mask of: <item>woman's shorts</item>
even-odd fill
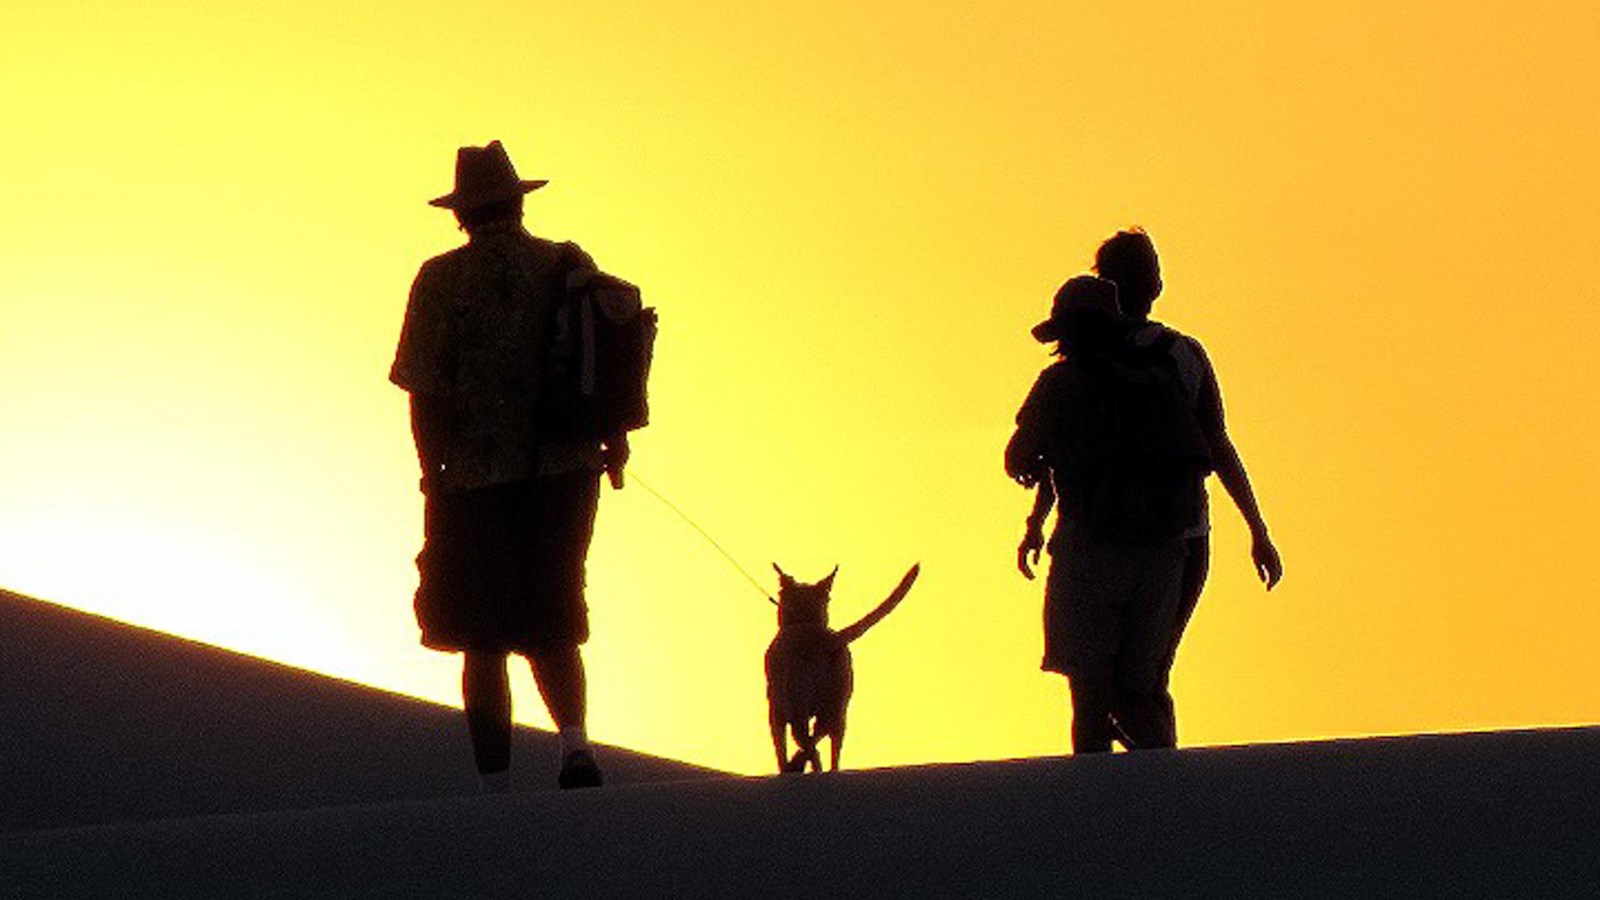
[[[1177,628],[1185,554],[1182,540],[1145,544],[1113,544],[1070,535],[1052,546],[1052,563],[1047,581],[1044,614],[1045,648],[1042,669],[1070,676],[1107,680],[1120,690],[1142,693],[1155,689],[1165,671],[1167,653]]]

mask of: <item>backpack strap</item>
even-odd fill
[[[1170,355],[1180,335],[1177,331],[1158,322],[1150,321],[1144,326],[1136,330],[1128,336],[1128,342],[1139,351],[1152,352],[1158,351]],[[1153,336],[1145,338],[1148,332],[1154,332]]]

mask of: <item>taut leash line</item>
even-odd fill
[[[777,602],[753,576],[709,533],[675,504],[654,488],[638,475],[637,471],[629,469],[629,474],[633,482],[647,491],[693,529],[707,542],[770,603],[776,606]]]

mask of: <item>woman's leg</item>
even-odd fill
[[[1109,673],[1100,674],[1084,673],[1069,676],[1072,707],[1072,741],[1074,754],[1110,752],[1115,732],[1111,719],[1113,696],[1113,684]]]

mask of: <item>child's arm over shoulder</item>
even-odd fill
[[[1016,429],[1006,448],[1005,466],[1008,476],[1027,487],[1032,487],[1043,478],[1043,459],[1049,429],[1047,425],[1058,404],[1061,389],[1062,363],[1057,363],[1041,372],[1016,415]]]

